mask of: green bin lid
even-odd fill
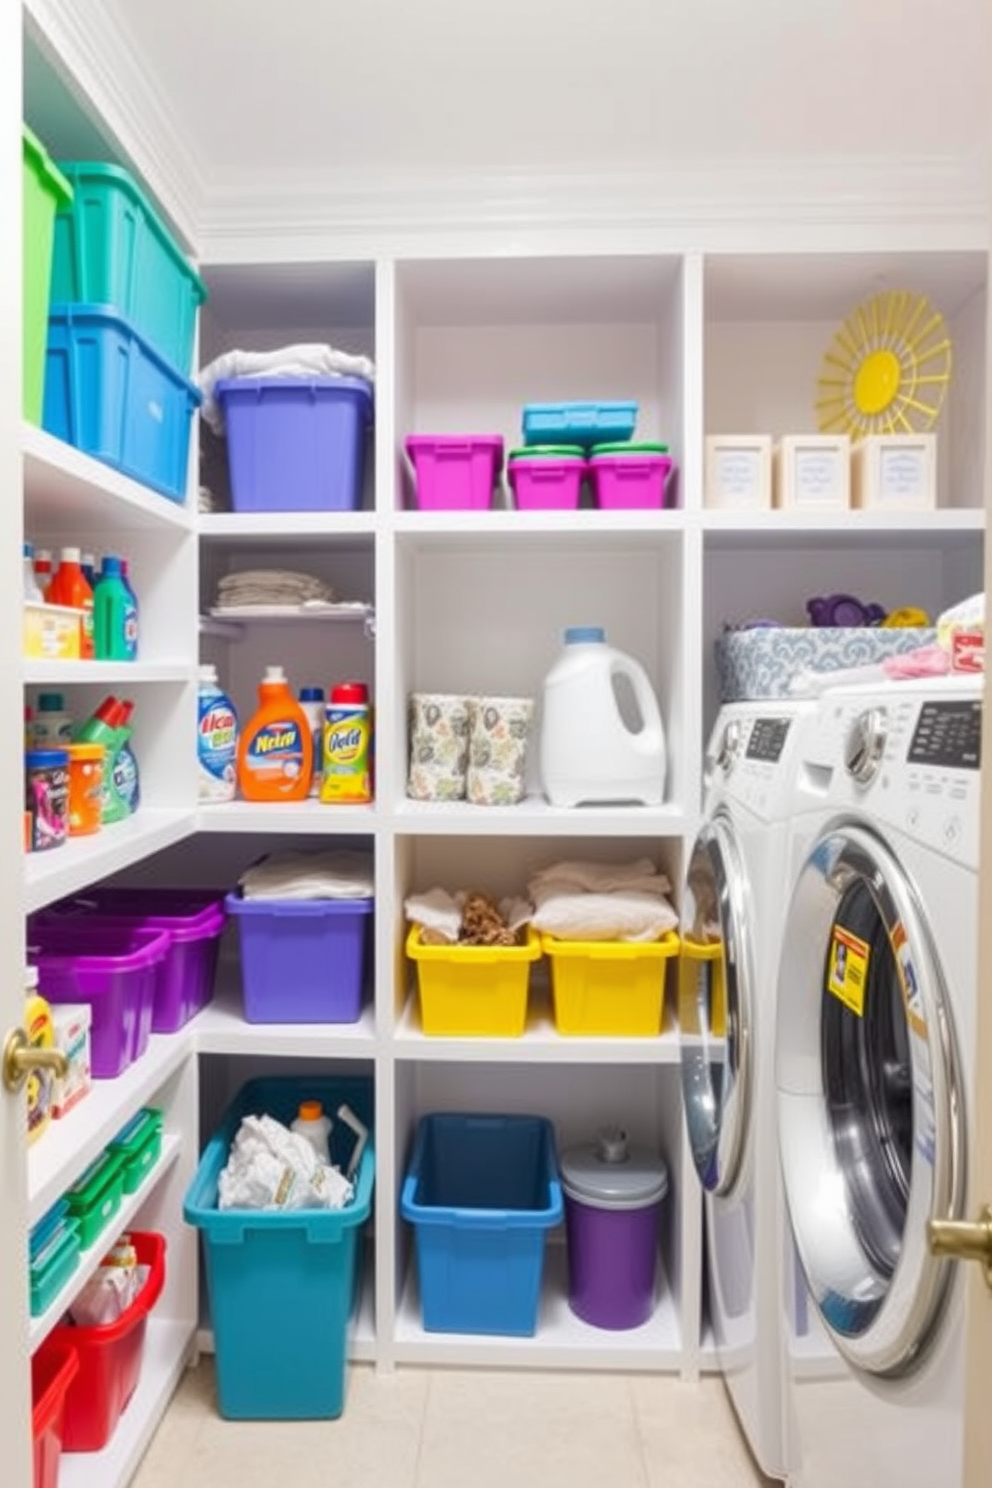
[[[603,455],[621,454],[636,455],[669,455],[669,446],[663,443],[651,442],[621,442],[598,444],[593,446],[591,452],[592,457]]]
[[[511,462],[530,459],[561,459],[568,458],[585,459],[585,451],[582,447],[573,445],[533,445],[511,450],[508,457]]]

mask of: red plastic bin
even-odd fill
[[[66,1395],[79,1370],[79,1357],[74,1345],[50,1336],[34,1355],[31,1362],[32,1384],[33,1488],[57,1488],[63,1442]]]
[[[149,1266],[149,1275],[138,1297],[116,1322],[93,1327],[59,1326],[51,1336],[54,1342],[75,1347],[79,1361],[79,1372],[70,1385],[66,1397],[63,1448],[71,1452],[94,1452],[102,1450],[113,1435],[120,1418],[138,1386],[142,1366],[147,1320],[164,1287],[166,1240],[156,1233],[131,1231],[130,1236],[140,1264]]]

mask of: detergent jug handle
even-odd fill
[[[633,745],[638,751],[647,755],[656,755],[664,746],[664,738],[657,697],[645,670],[633,657],[616,657],[612,671],[627,676],[631,684],[644,726],[639,731],[627,730]]]

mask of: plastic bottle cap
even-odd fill
[[[320,687],[309,686],[301,688],[300,693],[300,700],[302,703],[313,702],[323,702],[325,699],[324,689]]]
[[[79,563],[81,555],[79,547],[65,547],[60,550],[60,560],[64,563]]]
[[[113,555],[107,555],[103,558],[101,570],[101,577],[120,577],[122,574],[122,567],[121,560],[117,557]]]
[[[605,643],[606,637],[605,629],[600,627],[586,626],[567,627],[564,634],[564,643],[567,645],[589,643]]]
[[[34,769],[40,769],[66,767],[68,763],[68,752],[64,749],[43,749],[27,751],[25,755],[25,763],[27,768]]]
[[[91,553],[82,553],[82,562],[84,566],[95,567],[95,556]]]
[[[301,1102],[298,1111],[298,1119],[306,1121],[315,1121],[320,1119],[323,1114],[323,1107],[321,1101],[311,1100]]]
[[[280,666],[268,666],[265,670],[263,681],[265,683],[284,683],[286,680],[284,669]]]
[[[346,704],[366,704],[368,700],[368,689],[365,683],[347,682],[333,686],[331,693],[331,702]]]
[[[104,744],[96,743],[73,743],[66,746],[66,752],[72,760],[84,762],[103,760],[106,752]]]
[[[41,692],[38,698],[38,710],[42,713],[60,712],[64,711],[65,703],[64,694],[52,692]]]
[[[28,993],[32,993],[38,988],[39,978],[38,968],[32,964],[25,967],[24,976],[25,989]]]
[[[217,669],[215,665],[211,664],[201,664],[199,668],[199,681],[202,683],[216,683],[218,679]]]
[[[43,563],[51,564],[51,553],[49,550],[39,549],[35,551],[35,560],[36,564]]]
[[[23,544],[23,557],[28,558],[33,558],[34,554],[34,550],[33,545],[29,542],[25,541]]]

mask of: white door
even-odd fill
[[[0,636],[4,637],[0,652],[0,810],[0,1045],[9,1029],[22,1023],[23,1000],[22,853],[23,704],[21,684],[21,330],[21,6],[0,5],[0,198],[5,226],[0,237]],[[13,1488],[32,1488],[30,1394],[27,1343],[26,1193],[27,1179],[23,1097],[10,1096],[0,1085],[0,1327],[6,1357],[0,1396],[0,1438],[4,1483]]]

